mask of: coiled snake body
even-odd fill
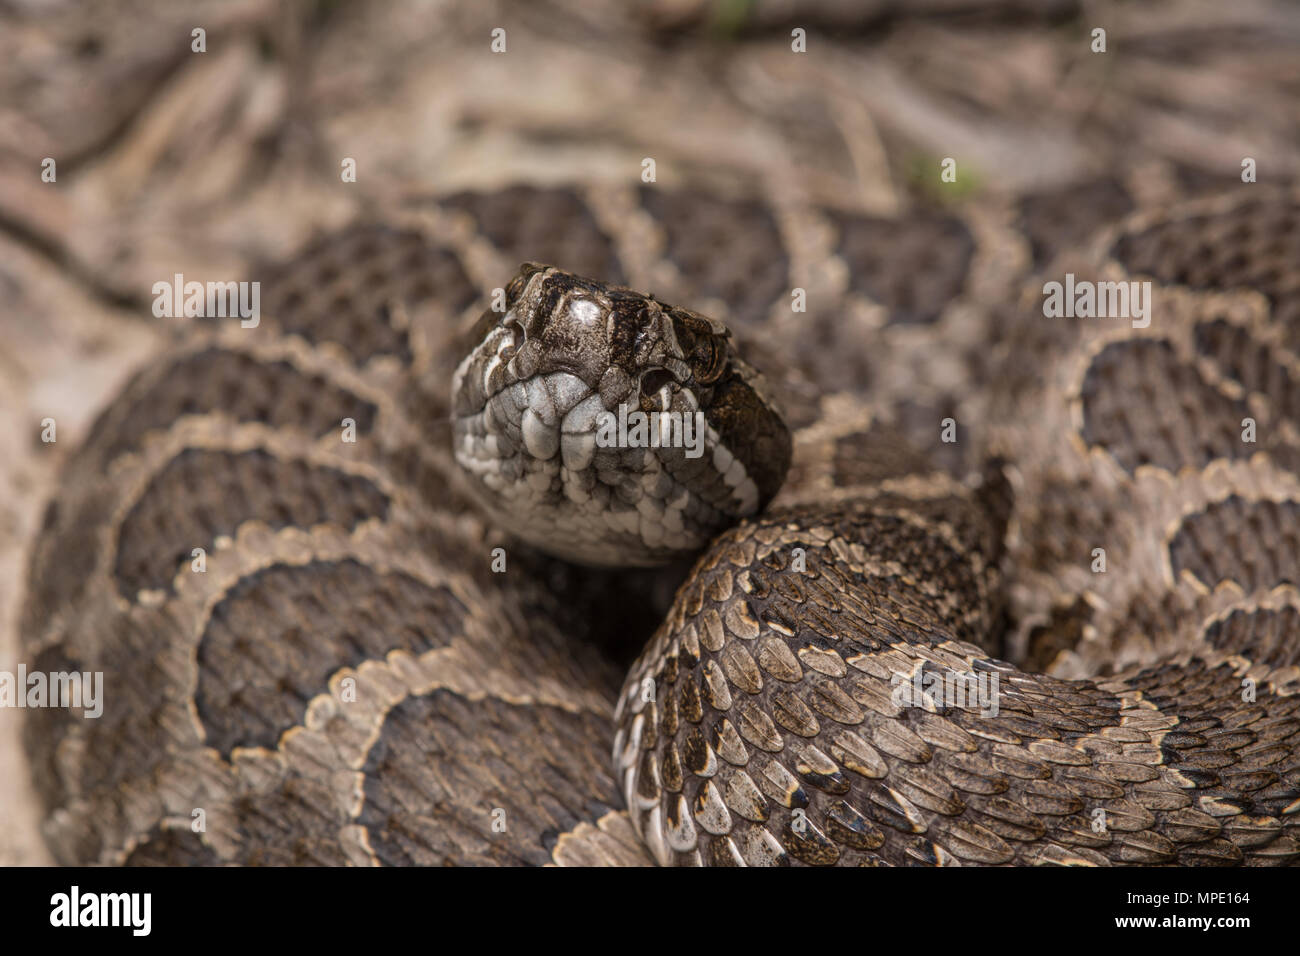
[[[259,328],[213,319],[132,380],[70,463],[35,550],[23,628],[31,668],[105,672],[105,713],[96,721],[60,709],[30,711],[24,731],[59,859],[135,863],[491,863],[1282,864],[1300,856],[1300,408],[1300,202],[1244,185],[1239,193],[1152,212],[1130,212],[1082,241],[1030,246],[1028,205],[985,217],[919,211],[896,218],[683,191],[519,187],[422,201],[322,240],[267,276]],[[627,678],[586,632],[642,626],[645,612],[591,595],[621,580],[553,563],[519,538],[595,564],[648,564],[707,545]],[[569,412],[595,396],[604,411],[622,402],[705,413],[711,445],[699,460],[672,449],[593,449]],[[1040,282],[1022,282],[1031,263],[1055,280],[1151,282],[1151,320],[1045,317]],[[899,693],[969,684],[993,696]],[[809,312],[791,311],[791,288],[807,292]],[[499,285],[508,311],[483,310]]]

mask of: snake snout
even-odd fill
[[[726,327],[695,313],[665,305],[651,297],[530,263],[507,286],[507,315],[498,323],[483,323],[483,338],[457,370],[454,380],[455,454],[485,509],[506,529],[551,553],[590,564],[651,566],[691,555],[723,528],[761,508],[777,488],[789,462],[789,434],[756,385],[756,374],[730,351]]]

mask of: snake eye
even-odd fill
[[[726,350],[724,345],[717,337],[709,336],[700,339],[691,353],[691,362],[694,378],[697,383],[706,385],[715,382],[722,374],[726,366]]]

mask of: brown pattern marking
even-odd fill
[[[359,438],[370,435],[379,411],[373,403],[317,375],[305,373],[284,361],[266,362],[241,352],[218,348],[206,348],[171,359],[160,372],[151,368],[136,375],[116,402],[103,412],[92,426],[86,443],[74,452],[69,468],[99,474],[121,454],[138,449],[147,434],[169,428],[180,418],[213,414],[239,422],[259,422],[276,429],[298,429],[314,437],[340,428],[343,418],[353,418]],[[98,526],[111,514],[119,486],[103,483],[82,494],[57,497],[46,506],[41,533],[33,554],[29,599],[23,611],[25,628],[44,628],[44,622],[63,609],[75,606],[91,581],[100,560],[100,550],[87,546],[87,530]]]
[[[1094,357],[1081,386],[1084,420],[1082,436],[1087,444],[1105,448],[1130,475],[1143,465],[1152,465],[1174,472],[1186,465],[1201,467],[1218,458],[1248,458],[1259,446],[1241,441],[1243,419],[1251,415],[1246,403],[1227,396],[1205,381],[1196,368],[1180,360],[1169,343],[1161,340],[1131,339],[1108,344]]]
[[[279,458],[261,449],[235,452],[186,449],[168,461],[147,487],[121,524],[114,576],[119,592],[130,601],[141,588],[171,588],[178,569],[191,559],[193,547],[210,549],[216,536],[235,534],[241,523],[255,519],[275,529],[330,523],[350,530],[366,519],[386,519],[390,498],[366,478],[300,460]]]
[[[453,319],[479,295],[454,252],[431,242],[422,232],[375,224],[357,224],[340,233],[317,240],[286,266],[268,270],[262,310],[284,329],[314,344],[330,342],[342,345],[359,365],[381,355],[392,355],[409,364],[411,354],[408,333],[394,322],[394,306],[400,304],[411,310],[429,302],[442,310],[444,319]]]
[[[597,276],[613,285],[625,283],[625,275],[612,241],[602,230],[586,204],[571,190],[520,185],[492,192],[462,192],[438,199],[443,207],[470,215],[478,227],[504,256],[518,264],[534,261],[558,266],[581,275]]]
[[[341,808],[327,780],[292,774],[273,793],[242,796],[235,800],[231,810],[239,822],[240,850],[236,863],[254,866],[340,866],[349,864],[349,859],[339,844],[339,829],[351,822]]]
[[[975,249],[975,239],[962,221],[940,213],[916,211],[903,220],[879,218],[828,210],[827,215],[840,232],[837,253],[850,266],[850,290],[882,304],[888,311],[888,323],[927,324],[937,320],[944,307],[964,290]]]
[[[556,840],[586,817],[597,818],[621,803],[607,767],[612,730],[607,716],[538,704],[525,706],[489,696],[473,701],[444,689],[407,699],[391,710],[365,762],[365,803],[357,822],[368,829],[370,845],[381,862],[390,865],[538,865],[547,863]],[[493,832],[493,810],[504,809],[506,832]],[[525,748],[517,745],[523,738],[534,742]]]
[[[678,268],[684,285],[673,292],[680,302],[699,302],[705,299],[721,300],[731,312],[724,318],[736,325],[760,323],[778,298],[789,295],[789,257],[776,220],[769,206],[758,202],[725,200],[706,193],[671,191],[644,185],[640,192],[642,205],[663,227],[668,242],[663,255]],[[726,255],[718,255],[718,249],[727,249]]]
[[[1102,178],[1063,189],[1027,196],[1018,203],[1017,225],[1029,239],[1034,268],[1042,269],[1058,254],[1067,249],[1075,248],[1102,226],[1117,221],[1135,208],[1134,200],[1120,183],[1111,178]]]
[[[1112,253],[1125,268],[1136,275],[1149,275],[1168,283],[1176,283],[1200,290],[1253,289],[1268,297],[1274,306],[1276,322],[1285,331],[1288,347],[1300,347],[1300,272],[1293,265],[1300,260],[1300,206],[1282,196],[1272,195],[1240,203],[1224,210],[1161,221],[1145,229],[1124,234],[1116,242]]]
[[[189,727],[174,721],[176,694],[174,675],[155,663],[166,661],[176,645],[177,621],[145,613],[138,617],[108,614],[94,624],[104,642],[89,645],[79,642],[84,655],[63,644],[36,655],[28,666],[45,671],[98,671],[104,674],[102,716],[91,721],[66,708],[33,709],[23,731],[31,752],[40,756],[34,761],[33,776],[58,806],[65,806],[82,795],[94,795],[96,811],[90,818],[73,816],[67,829],[60,828],[59,842],[51,847],[57,858],[96,862],[110,840],[116,843],[117,835],[136,832],[128,818],[128,793],[156,800],[157,795],[141,785],[170,764],[177,749],[194,744]],[[48,746],[51,740],[76,741],[84,755],[70,776],[61,762],[59,748]]]
[[[463,632],[467,610],[446,587],[433,587],[399,572],[383,572],[350,559],[336,562],[314,561],[303,566],[275,565],[245,577],[227,591],[212,613],[197,649],[199,673],[195,702],[210,745],[227,755],[235,746],[275,746],[280,734],[301,721],[309,699],[326,691],[330,675],[400,648],[416,655],[448,644]]]
[[[1252,336],[1249,331],[1222,318],[1197,324],[1194,332],[1196,348],[1199,353],[1215,359],[1226,374],[1249,391],[1268,396],[1282,417],[1300,424],[1300,389],[1284,365],[1273,358],[1268,347]]]
[[[129,388],[130,399],[115,404],[93,425],[85,452],[93,451],[105,462],[138,447],[145,433],[166,428],[182,417],[217,413],[236,422],[260,422],[274,428],[297,428],[314,437],[339,428],[343,418],[350,417],[356,421],[358,435],[369,434],[377,414],[376,405],[316,375],[306,373],[283,361],[265,361],[240,352],[212,347],[179,357],[156,379],[151,371],[138,376]]]
[[[1300,524],[1300,504],[1292,501],[1252,501],[1233,495],[1185,517],[1169,541],[1169,554],[1174,577],[1186,569],[1211,590],[1222,581],[1238,581],[1248,594],[1260,588],[1267,589],[1286,583],[1300,586],[1300,541],[1296,538]]]
[[[1213,621],[1206,629],[1204,637],[1211,646],[1227,652],[1247,654],[1253,662],[1270,668],[1279,669],[1300,665],[1300,647],[1294,639],[1296,634],[1300,634],[1300,610],[1292,606],[1279,608],[1235,609],[1225,618]]]

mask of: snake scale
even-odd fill
[[[123,864],[1290,865],[1300,855],[1300,196],[1284,187],[1194,177],[1153,201],[1148,180],[1117,174],[955,207],[920,203],[892,214],[728,184],[533,184],[405,197],[260,268],[261,323],[203,318],[127,383],[68,460],[34,546],[20,628],[29,670],[104,672],[103,716],[30,709],[22,726],[50,849],[59,861]],[[620,405],[704,414],[707,450],[593,448],[592,416]],[[1045,315],[1044,281],[1149,283],[1149,321]]]

